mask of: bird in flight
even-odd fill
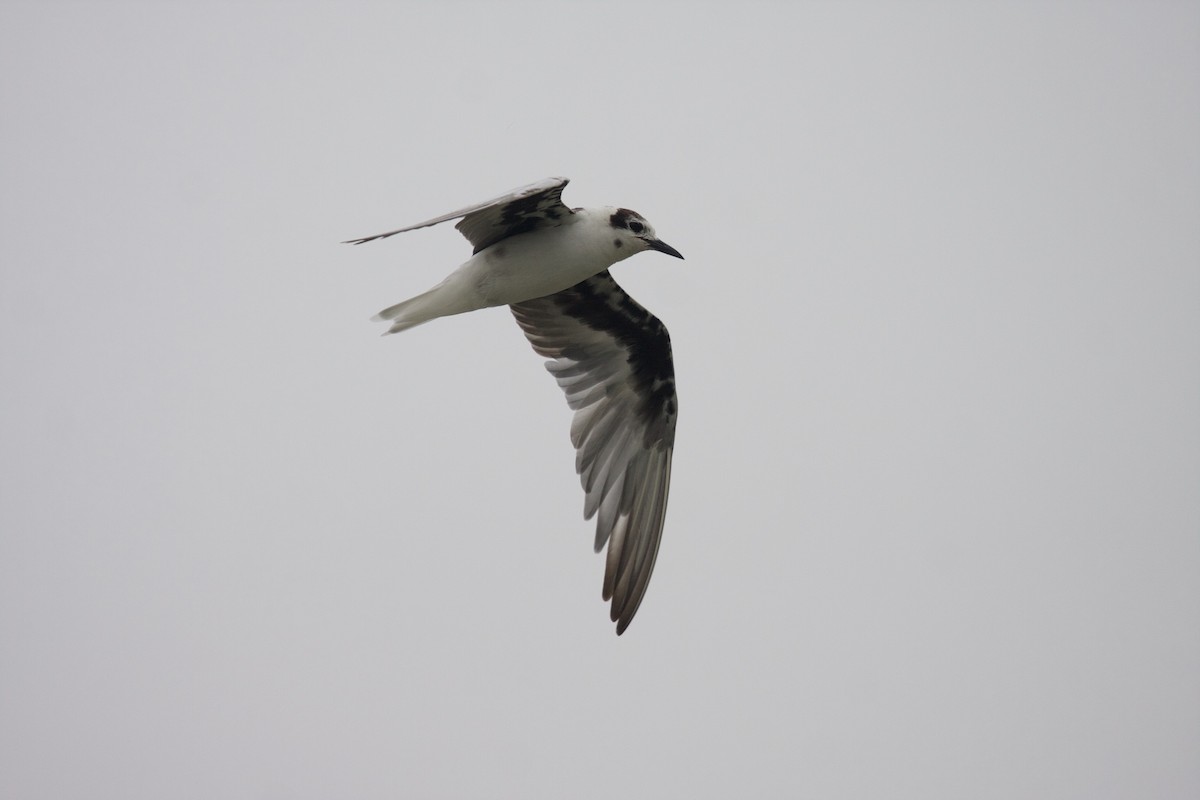
[[[584,518],[597,517],[595,551],[608,547],[602,596],[610,605],[618,636],[625,631],[641,604],[653,569],[665,521],[677,411],[672,354],[667,328],[623,290],[607,271],[612,265],[644,250],[655,250],[682,259],[680,252],[656,237],[653,227],[638,213],[619,207],[569,208],[560,200],[567,178],[548,178],[488,201],[403,228],[346,242],[360,244],[459,218],[456,227],[474,247],[473,256],[431,290],[380,311],[374,319],[391,323],[387,333],[396,333],[437,318],[507,304],[535,351],[544,357],[574,413],[570,435],[585,496]]]

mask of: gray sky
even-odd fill
[[[8,3],[0,14],[0,795],[15,798],[642,797],[985,798],[1188,798],[1200,795],[1200,14],[1196,3],[403,4]],[[470,253],[449,225],[357,248],[339,245],[561,173],[569,205],[624,205],[643,213],[687,261],[646,253],[617,266],[615,277],[672,331],[681,407],[671,503],[655,579],[629,633],[613,636],[567,434],[571,412],[505,309],[476,312],[382,339],[368,316],[437,282]]]

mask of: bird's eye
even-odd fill
[[[641,234],[644,230],[644,226],[641,222],[635,221],[630,221],[629,225],[629,229],[636,234]]]

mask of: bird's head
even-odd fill
[[[629,255],[645,250],[656,250],[683,260],[682,255],[674,248],[657,238],[653,226],[638,213],[624,208],[612,209],[609,221],[614,233],[614,244],[618,246],[626,246],[630,248]]]

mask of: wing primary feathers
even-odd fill
[[[562,203],[561,194],[569,179],[560,177],[546,179],[514,190],[498,197],[412,225],[375,235],[349,240],[343,243],[358,245],[461,218],[456,227],[474,247],[476,253],[510,236],[540,228],[554,225],[574,212]]]
[[[576,465],[585,495],[584,518],[596,518],[595,550],[608,547],[602,597],[611,601],[610,615],[620,635],[628,627],[643,600],[656,559],[665,520],[677,410],[670,340],[664,325],[624,292],[607,271],[556,294],[512,305],[513,314],[536,352],[550,359],[547,365],[575,414],[571,427],[571,442],[577,449]]]

